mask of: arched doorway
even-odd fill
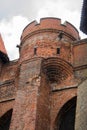
[[[12,109],[11,109],[5,113],[0,119],[0,130],[9,130],[11,120],[12,114]]]
[[[76,105],[76,97],[73,98],[66,103],[61,109],[57,117],[56,122],[55,130],[74,130],[75,120]]]

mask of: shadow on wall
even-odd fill
[[[5,113],[0,119],[0,130],[9,130],[11,120],[12,114],[13,109],[11,109]]]

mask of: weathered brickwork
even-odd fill
[[[86,93],[82,92],[84,86],[84,82],[82,86],[78,86],[87,79],[87,39],[80,40],[79,34],[76,28],[68,22],[61,24],[61,20],[57,18],[44,18],[40,20],[40,24],[35,21],[26,26],[26,27],[23,31],[21,37],[21,42],[19,48],[19,54],[20,56],[18,60],[14,61],[9,61],[6,50],[4,53],[2,48],[5,49],[1,39],[1,46],[0,51],[1,51],[0,56],[0,130],[58,130],[74,130],[75,126],[75,110],[76,112],[76,130],[80,127],[77,127],[80,122],[83,122],[83,118],[85,121],[85,116],[80,120],[79,110],[81,112],[84,105],[85,99],[81,109],[81,104],[77,105],[77,111],[76,108],[76,101],[80,99],[80,92],[82,96]],[[85,129],[79,129],[82,130],[87,130]],[[78,95],[76,94],[78,90]],[[78,117],[79,114],[79,119]]]
[[[71,39],[70,41],[70,38],[64,36],[62,40],[60,42],[58,36],[59,35],[58,32],[54,31],[54,32],[53,34],[53,29],[52,32],[49,32],[37,34],[33,37],[32,35],[32,37],[27,39],[24,43],[23,45],[20,54],[21,52],[21,59],[22,61],[26,59],[26,60],[30,58],[37,57],[37,56],[40,57],[46,57],[44,58],[49,57],[56,56],[66,60],[67,61],[72,62],[72,50],[71,46],[69,42],[73,40]],[[57,54],[57,49],[59,48],[60,50],[60,55]],[[36,47],[36,54],[34,54],[34,50]],[[63,40],[66,39],[66,41]],[[26,50],[26,54],[25,52]]]
[[[12,122],[10,129],[14,129],[14,130],[18,129],[22,130],[23,129],[28,129],[35,130],[36,115],[37,103],[38,88],[40,85],[40,73],[41,59],[37,59],[37,60],[35,59],[34,61],[34,59],[30,61],[27,61],[21,64],[20,70],[19,83],[18,89],[15,101],[15,105],[13,113]],[[20,123],[19,121],[20,119]]]
[[[77,101],[78,101],[76,113],[76,121],[75,130],[87,130],[87,97],[86,99],[87,93],[87,80],[84,81],[84,82],[80,84],[78,88],[78,92]]]
[[[3,65],[1,74],[0,79],[0,84],[2,81],[2,83],[7,81],[14,80],[15,80],[15,76],[16,78],[18,71],[17,73],[18,69],[18,61],[14,61],[16,60],[12,61]]]
[[[50,89],[49,82],[47,80],[45,75],[43,74],[42,73],[41,84],[38,91],[37,106],[37,113],[36,118],[37,116],[36,121],[36,129],[41,130],[45,130],[43,129],[49,130],[50,128],[50,107],[51,109],[50,99],[51,87]]]
[[[85,40],[83,42],[82,40],[78,47],[77,43],[76,46],[75,44],[73,50],[74,52],[73,51],[74,55],[74,65],[75,67],[85,65],[87,65],[87,53],[86,55],[87,51],[87,41]]]
[[[13,81],[9,82],[8,81],[6,85],[6,83],[2,85],[1,83],[0,88],[0,101],[2,101],[3,99],[3,101],[7,99],[8,97],[8,99],[15,98],[16,89],[14,85],[15,84],[11,82]]]

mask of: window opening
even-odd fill
[[[60,54],[60,48],[57,48],[57,54]]]
[[[34,55],[38,54],[37,53],[37,48],[35,46],[34,51]]]

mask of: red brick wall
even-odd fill
[[[17,74],[18,68],[18,61],[10,61],[9,63],[5,64],[3,64],[3,65],[0,78],[1,82],[7,81],[10,80],[14,80]]]
[[[51,57],[58,57],[70,62],[72,62],[72,51],[70,43],[73,40],[68,37],[64,35],[62,40],[60,42],[58,38],[58,33],[54,32],[43,32],[45,33],[41,33],[34,35],[36,36],[32,36],[31,38],[26,39],[26,40],[22,46],[20,53],[20,62],[22,62],[24,60],[30,59],[34,57],[46,57],[44,58]],[[57,48],[60,48],[60,54],[57,54]],[[36,52],[36,56],[34,53],[34,49],[36,46],[37,51]],[[65,41],[64,43],[63,39],[67,39],[66,43]]]
[[[50,130],[50,95],[51,89],[49,85],[49,82],[47,80],[45,75],[43,73],[41,79],[41,84],[38,91],[37,107],[36,124],[36,130]]]
[[[77,66],[87,65],[87,43],[83,43],[83,44],[82,43],[80,44],[79,42],[78,44],[73,46],[73,51],[74,51],[74,65],[76,68]],[[79,45],[78,45],[79,44]]]
[[[1,102],[0,103],[0,117],[4,115],[6,112],[14,107],[14,101],[16,100],[9,100]]]

